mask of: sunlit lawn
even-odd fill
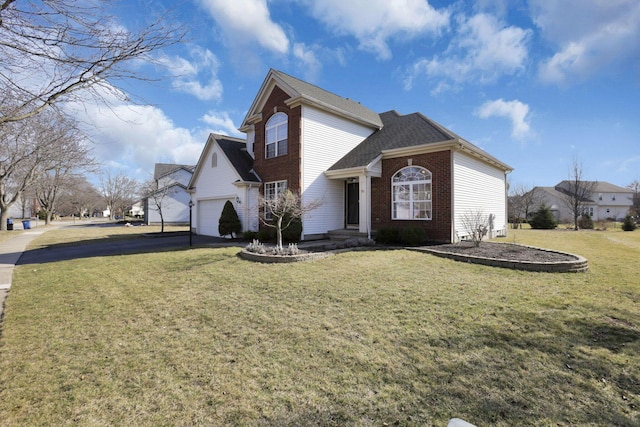
[[[88,259],[17,267],[6,308],[0,345],[0,418],[2,426],[33,425],[387,425],[445,426],[451,417],[460,417],[479,426],[567,425],[607,425],[630,426],[640,425],[640,232],[611,231],[549,231],[517,230],[504,240],[578,253],[589,259],[590,271],[583,274],[531,273],[465,264],[405,250],[344,253],[313,262],[279,265],[254,264],[237,258],[237,248],[215,249],[210,248]],[[54,230],[40,239],[56,239]]]

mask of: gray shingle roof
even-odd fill
[[[448,141],[459,137],[420,113],[414,113],[406,115],[400,115],[397,111],[394,110],[379,114],[384,125],[382,129],[375,132],[367,138],[332,166],[328,170],[337,170],[363,166],[367,165],[385,150],[395,149]]]
[[[595,181],[580,181],[582,182],[594,184],[593,193],[619,193],[621,192],[626,193],[630,193],[634,192],[630,189],[621,187],[607,182]],[[557,184],[556,187],[559,187],[567,189],[571,187],[570,181],[564,180]]]
[[[178,169],[183,168],[193,173],[195,166],[189,165],[171,164],[161,163],[156,163],[154,169],[154,179],[157,179],[170,173]]]
[[[217,143],[223,151],[243,181],[250,182],[261,182],[253,171],[253,160],[246,149],[246,141],[242,139],[221,135],[215,134],[214,137]]]
[[[382,126],[382,121],[377,113],[348,98],[344,98],[314,85],[298,79],[278,70],[272,69],[273,74],[279,78],[299,94],[306,98],[327,106],[341,113],[358,118],[361,120],[374,125],[378,128]]]

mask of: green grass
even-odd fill
[[[507,240],[577,253],[590,259],[590,271],[584,274],[528,273],[461,263],[405,250],[344,253],[313,262],[281,265],[254,264],[237,258],[237,248],[191,250],[89,259],[17,267],[7,303],[0,347],[0,419],[3,425],[363,425],[445,425],[451,417],[460,417],[478,425],[608,425],[631,426],[640,424],[640,287],[639,282],[640,232],[511,230]]]

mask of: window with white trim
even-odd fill
[[[265,128],[265,158],[271,158],[286,155],[287,151],[288,123],[288,116],[284,113],[280,112],[273,115],[267,122]]]
[[[397,220],[432,220],[432,176],[431,172],[424,168],[416,166],[410,166],[402,169],[395,174],[392,178],[392,219]]]
[[[287,181],[280,181],[268,182],[264,184],[264,198],[268,200],[272,200],[276,198],[281,194],[285,192],[287,188]],[[265,211],[265,218],[269,220],[271,219],[271,215],[269,211]]]

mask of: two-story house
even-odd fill
[[[162,218],[165,224],[189,224],[189,211],[190,195],[187,188],[193,174],[194,166],[173,164],[157,163],[154,168],[153,187],[143,200],[145,224],[161,224],[160,209],[162,210]]]
[[[622,220],[628,213],[633,204],[633,191],[607,182],[583,181],[579,182],[594,188],[590,196],[581,202],[585,213],[589,214],[593,220]],[[531,191],[535,192],[535,198],[537,202],[531,211],[535,211],[543,203],[550,208],[558,222],[571,222],[573,217],[572,211],[567,203],[569,194],[572,188],[569,181],[563,181],[552,187],[534,187]]]
[[[336,231],[351,230],[367,237],[380,228],[416,226],[424,229],[431,241],[449,242],[465,238],[468,234],[462,221],[465,214],[481,212],[486,216],[493,236],[507,233],[506,175],[513,169],[491,155],[420,113],[403,115],[393,110],[379,114],[352,100],[337,95],[272,68],[267,75],[239,129],[247,135],[245,140],[215,134],[209,137],[189,185],[196,208],[194,212],[194,229],[198,234],[217,235],[217,224],[224,202],[232,200],[246,230],[258,228],[258,197],[271,197],[287,188],[300,194],[303,202],[320,201],[320,206],[303,218],[303,239],[323,238]]]

